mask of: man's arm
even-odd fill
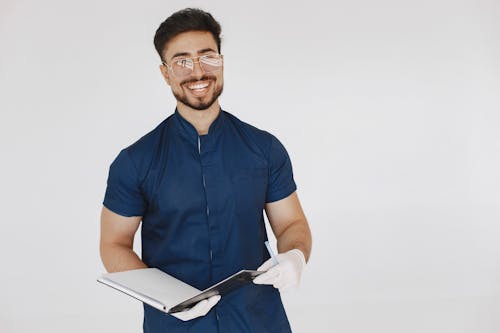
[[[142,268],[148,268],[133,250],[133,246],[134,236],[138,228],[142,218],[141,216],[125,217],[115,213],[103,206],[101,214],[101,227],[100,250],[101,258],[105,267],[108,272],[116,272]]]
[[[303,270],[310,255],[312,239],[309,227],[296,193],[294,192],[286,198],[275,202],[266,204],[265,209],[272,229],[277,239],[278,253],[277,257],[278,263],[276,266],[272,258],[263,263],[258,269],[265,272],[254,279],[253,282],[257,284],[271,284],[281,292],[285,292],[291,288],[297,286],[300,282]]]
[[[266,204],[265,209],[269,222],[277,241],[278,252],[283,253],[293,249],[299,249],[304,255],[307,262],[311,253],[312,238],[308,223],[302,209],[296,191],[287,197],[281,200]]]
[[[108,272],[114,272],[125,271],[135,269],[148,268],[137,255],[133,250],[133,243],[134,237],[142,218],[141,216],[125,217],[115,213],[103,206],[101,217],[101,230],[100,251],[102,260],[105,267]],[[202,316],[206,315],[215,304],[217,304],[221,297],[216,295],[199,302],[191,308],[182,312],[171,314],[175,317],[181,320],[186,321]]]

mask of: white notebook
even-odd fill
[[[201,291],[155,268],[146,268],[121,272],[104,274],[96,280],[135,298],[161,311],[168,313],[172,313],[182,311],[192,306],[202,300],[215,295],[219,295],[223,296],[236,289],[252,282],[255,277],[263,273],[263,271],[242,270],[203,291]]]

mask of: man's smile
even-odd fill
[[[188,88],[191,93],[192,94],[197,97],[201,97],[207,93],[212,80],[200,80],[202,81],[197,81],[188,83],[184,85],[184,86]]]
[[[207,74],[197,77],[190,76],[184,80],[177,82],[173,81],[172,87],[172,91],[178,102],[182,103],[191,108],[197,110],[205,110],[214,104],[222,92],[223,84],[222,73],[219,73],[220,77],[213,75]]]

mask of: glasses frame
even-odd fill
[[[186,60],[187,59],[191,59],[193,62],[193,69],[192,69],[190,74],[185,76],[177,76],[173,70],[172,65],[169,65],[166,61],[162,61],[162,64],[168,68],[176,78],[184,78],[189,76],[193,73],[195,68],[195,64],[199,64],[200,69],[201,69],[204,74],[218,72],[223,66],[223,61],[224,59],[222,54],[218,53],[212,53],[208,54],[204,54],[199,56],[191,57],[184,57],[175,59],[171,62]],[[212,55],[217,55],[220,59],[222,61],[222,65],[217,70],[209,72],[206,72],[203,67],[200,63],[200,58],[211,56],[214,56]]]

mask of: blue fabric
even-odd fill
[[[241,121],[231,114],[221,110],[210,127],[207,135],[198,136],[196,129],[176,111],[152,131],[130,146],[121,151],[111,165],[103,204],[109,209],[123,216],[142,216],[142,258],[148,267],[155,267],[201,290],[242,269],[255,269],[269,258],[263,241],[267,239],[263,216],[264,204],[286,198],[296,190],[290,159],[284,147],[274,136]],[[144,310],[144,332],[291,332],[278,290],[270,286],[252,284],[224,296],[206,316],[185,322],[145,305]]]

